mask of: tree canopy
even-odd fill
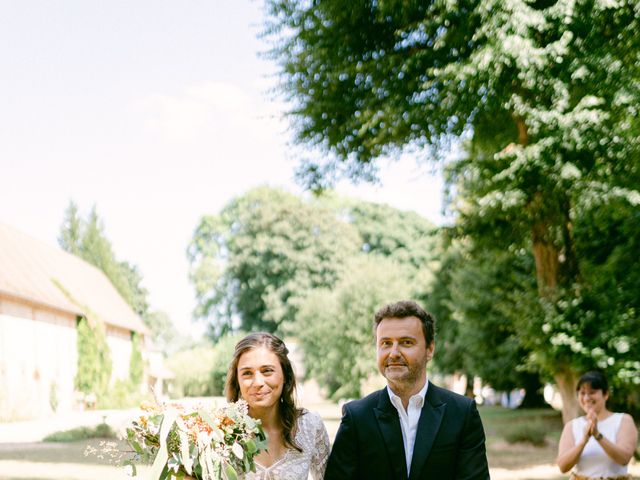
[[[573,393],[576,376],[588,358],[607,365],[618,381],[638,374],[637,364],[586,346],[611,331],[623,339],[628,325],[638,326],[635,305],[628,292],[614,295],[618,302],[606,301],[594,288],[604,281],[599,274],[626,275],[624,271],[607,270],[629,243],[628,239],[608,237],[618,245],[595,261],[589,240],[602,228],[591,220],[610,222],[605,215],[632,214],[640,203],[640,123],[637,109],[640,102],[640,6],[633,0],[539,0],[367,1],[325,0],[319,1],[267,0],[269,15],[267,34],[273,41],[272,55],[281,65],[282,92],[291,102],[290,114],[298,141],[322,150],[321,160],[302,162],[301,176],[309,187],[327,186],[338,175],[367,180],[375,176],[377,159],[411,148],[424,157],[444,159],[451,142],[463,142],[466,156],[449,161],[452,206],[460,232],[482,245],[500,245],[505,249],[527,248],[534,260],[538,297],[544,314],[529,318],[527,334],[534,333],[531,359],[539,368],[554,376],[564,398],[566,419],[578,408]],[[626,216],[615,225],[628,225]]]
[[[445,147],[449,136],[468,132],[480,143],[488,142],[499,150],[512,143],[522,146],[509,156],[539,157],[541,152],[568,151],[587,153],[585,161],[595,153],[624,160],[638,145],[625,145],[624,138],[638,133],[635,117],[638,94],[639,10],[637,3],[631,0],[612,2],[601,0],[556,1],[492,0],[367,1],[325,0],[321,1],[267,0],[269,15],[265,34],[272,39],[272,56],[280,63],[283,93],[292,103],[291,114],[298,140],[318,146],[334,155],[321,164],[309,165],[310,173],[326,174],[328,169],[337,168],[353,177],[364,176],[374,168],[374,159],[410,145]],[[309,179],[324,179],[313,175]]]
[[[142,284],[143,279],[137,267],[126,261],[118,261],[116,257],[111,244],[104,231],[104,225],[98,214],[95,205],[91,210],[86,219],[81,218],[76,204],[72,200],[66,209],[58,240],[59,244],[62,249],[79,257],[103,271],[120,294],[138,315],[143,317],[149,312],[148,292]]]
[[[259,187],[246,193],[229,202],[219,214],[203,217],[195,231],[188,253],[191,264],[191,278],[196,289],[198,302],[197,315],[211,320],[216,328],[231,328],[234,318],[239,323],[235,326],[249,331],[257,329],[276,331],[294,323],[300,303],[310,291],[333,286],[345,271],[347,260],[358,253],[392,257],[399,262],[418,267],[427,267],[435,244],[432,225],[414,213],[399,211],[388,206],[339,198],[328,193],[318,198],[303,199],[278,189]]]
[[[362,381],[375,373],[373,323],[373,313],[385,303],[422,294],[428,290],[436,267],[434,259],[440,247],[432,224],[415,213],[401,211],[386,205],[341,198],[328,192],[321,196],[303,199],[277,189],[262,187],[250,191],[229,202],[219,214],[203,217],[195,232],[189,250],[192,279],[198,295],[198,314],[210,321],[215,338],[232,329],[273,331],[297,338],[304,353],[307,372],[335,399],[359,395]]]
[[[339,221],[332,212],[313,201],[306,202],[281,190],[261,187],[250,191],[228,203],[219,214],[203,217],[196,229],[188,251],[191,268],[190,276],[195,287],[198,304],[195,315],[211,320],[214,337],[236,326],[248,331],[254,330],[279,331],[284,324],[293,322],[299,301],[311,289],[331,286],[337,279],[341,268],[349,254],[357,249],[357,235],[348,225]]]
[[[413,275],[409,268],[385,257],[360,254],[349,259],[347,271],[337,283],[330,288],[317,289],[310,293],[301,305],[293,331],[305,354],[306,376],[317,380],[318,384],[325,388],[329,397],[335,400],[361,397],[363,383],[376,372],[375,349],[375,338],[373,326],[373,314],[383,305],[413,296],[417,286],[411,283]]]
[[[523,334],[530,318],[542,313],[537,299],[532,255],[524,249],[512,251],[475,246],[470,238],[453,240],[443,255],[442,263],[432,287],[423,300],[428,310],[434,313],[437,319],[437,354],[434,359],[434,365],[440,371],[446,373],[464,373],[468,378],[479,377],[497,391],[509,391],[523,387],[526,392],[523,405],[530,407],[544,405],[541,389],[542,383],[534,365],[528,359],[531,352]]]

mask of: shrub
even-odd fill
[[[89,318],[79,318],[77,325],[77,347],[78,351],[77,364],[77,371],[75,379],[75,387],[80,391],[86,394],[92,393],[100,395],[108,390],[112,371],[112,364],[110,351],[107,342],[105,329],[103,324],[96,320],[90,321]]]
[[[175,374],[173,395],[179,396],[208,396],[214,394],[212,388],[210,376],[215,355],[214,350],[211,346],[202,346],[179,352],[167,359],[167,365]]]
[[[95,438],[105,438],[114,439],[118,437],[116,433],[107,423],[102,423],[92,427],[87,427],[85,426],[63,431],[55,432],[47,436],[42,440],[45,442],[71,442]]]
[[[510,443],[529,443],[535,446],[544,446],[546,443],[546,439],[547,427],[543,424],[539,422],[524,422],[520,423],[516,423],[515,425],[505,432],[505,440]]]
[[[218,339],[215,345],[203,345],[179,352],[167,359],[167,366],[175,373],[174,388],[172,394],[178,397],[185,396],[197,397],[202,396],[223,396],[228,367],[233,355],[235,344],[246,334],[242,333],[229,333]]]

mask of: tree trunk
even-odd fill
[[[557,294],[559,270],[559,251],[547,238],[546,233],[548,228],[543,222],[533,225],[533,250],[535,261],[538,290],[541,298],[551,300]],[[575,388],[577,377],[570,367],[566,366],[557,370],[553,376],[562,399],[562,416],[565,423],[578,415],[579,407],[575,393]]]
[[[554,377],[556,382],[557,387],[562,399],[562,412],[563,424],[577,417],[581,411],[577,399],[575,388],[578,379],[571,369],[565,368],[557,371]]]
[[[523,118],[517,115],[513,114],[512,116],[514,121],[516,124],[518,131],[518,144],[524,146],[528,144],[529,139],[527,126]]]
[[[548,408],[549,406],[546,402],[542,391],[543,385],[538,375],[534,373],[528,373],[522,376],[522,386],[525,391],[525,395],[521,403],[518,408]]]
[[[557,290],[558,284],[559,262],[559,253],[557,248],[549,238],[549,226],[541,220],[533,225],[532,229],[533,245],[533,251],[536,268],[536,276],[539,294],[541,298],[552,298]]]
[[[533,251],[536,267],[536,277],[540,299],[552,300],[557,295],[560,278],[560,251],[551,238],[549,224],[541,220],[535,223],[532,228]],[[577,377],[569,366],[566,365],[557,369],[553,376],[562,399],[562,416],[565,423],[578,415],[579,407],[575,393],[575,388]],[[566,254],[573,255],[573,245],[565,245]],[[574,281],[577,276],[577,272],[569,270],[568,274]],[[535,204],[542,201],[541,197],[536,197],[532,203]],[[565,234],[565,241],[570,240]],[[568,265],[573,268],[576,265]]]
[[[549,217],[545,202],[545,195],[541,192],[537,192],[529,203],[528,208],[534,220],[532,227],[532,247],[536,268],[536,279],[540,298],[544,300],[554,300],[558,293],[558,287],[561,282],[570,284],[576,281],[579,277],[573,242],[572,227],[569,211],[570,211],[568,200],[560,206],[563,216],[558,225],[562,227],[564,248],[560,248],[554,241],[553,234],[553,217]],[[554,377],[563,402],[562,413],[564,423],[577,416],[580,410],[575,393],[575,388],[577,377],[569,366],[564,366],[556,370]],[[518,141],[520,145],[525,146],[529,143],[528,131],[526,123],[521,117],[514,115],[513,117],[518,129]],[[561,266],[561,253],[565,263]],[[559,276],[563,267],[563,277]]]

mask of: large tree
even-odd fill
[[[523,249],[511,250],[499,250],[484,246],[478,248],[470,238],[456,239],[446,251],[432,288],[424,299],[427,308],[435,314],[437,319],[437,354],[434,362],[437,369],[445,373],[465,373],[469,377],[478,377],[498,391],[510,391],[517,388],[524,388],[526,392],[523,407],[538,407],[546,405],[542,395],[540,377],[528,358],[531,351],[525,344],[524,325],[532,315],[541,314],[536,297],[535,278],[531,275],[534,267],[531,254]]]
[[[376,373],[375,352],[375,338],[373,326],[373,313],[385,304],[414,296],[416,287],[411,281],[415,273],[407,266],[382,256],[361,253],[349,258],[346,272],[337,283],[329,288],[317,289],[310,293],[301,304],[293,331],[304,352],[306,376],[317,380],[318,384],[323,387],[330,398],[337,400],[361,397],[363,383]]]
[[[95,205],[85,219],[81,217],[76,204],[71,200],[65,212],[58,239],[60,247],[66,251],[80,257],[103,271],[120,294],[136,313],[143,318],[149,312],[148,292],[142,284],[143,279],[137,267],[126,261],[119,261],[116,257],[111,242],[106,236],[103,222],[98,214]]]
[[[336,174],[368,179],[375,175],[377,159],[409,147],[443,155],[454,138],[466,138],[469,156],[458,164],[458,182],[466,182],[463,202],[456,204],[460,223],[472,223],[475,236],[506,231],[513,247],[528,248],[534,258],[538,297],[548,313],[542,324],[547,326],[538,345],[542,366],[554,376],[564,399],[564,418],[570,418],[577,409],[573,388],[579,367],[570,354],[548,346],[559,338],[552,325],[563,324],[563,306],[582,296],[584,282],[573,227],[594,203],[607,204],[617,200],[638,206],[640,197],[634,189],[640,182],[640,126],[636,109],[640,101],[640,8],[636,1],[574,0],[447,0],[415,1],[375,0],[352,2],[344,0],[303,1],[267,0],[271,20],[267,29],[274,42],[273,55],[281,64],[282,90],[292,103],[291,116],[298,141],[318,147],[324,152],[320,161],[307,161],[301,165],[301,175],[310,187],[325,186]],[[579,342],[584,333],[579,321],[571,333]]]
[[[303,199],[278,189],[260,187],[247,192],[228,203],[219,214],[202,217],[187,253],[191,263],[191,278],[196,289],[198,301],[197,315],[211,320],[216,335],[233,326],[234,318],[244,330],[261,329],[276,331],[295,323],[298,307],[310,291],[333,286],[343,273],[348,259],[359,253],[391,258],[398,263],[408,266],[425,288],[430,273],[436,245],[433,226],[417,214],[398,210],[386,205],[341,198],[328,192],[320,197]]]
[[[433,270],[433,263],[437,255],[439,247],[439,237],[437,228],[430,222],[413,211],[405,211],[383,204],[343,198],[335,198],[334,207],[340,219],[355,227],[359,235],[360,243],[360,250],[365,253],[374,254],[390,258],[404,265],[417,269]]]
[[[228,203],[219,214],[203,217],[197,227],[188,251],[188,256],[191,263],[191,278],[196,289],[197,301],[196,315],[210,320],[214,337],[237,326],[247,331],[256,330],[279,331],[288,323],[294,322],[298,304],[311,289],[331,286],[337,279],[346,259],[358,249],[358,236],[354,228],[344,222],[339,221],[332,211],[313,200],[305,201],[284,191],[265,187],[260,187],[247,192]]]

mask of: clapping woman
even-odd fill
[[[631,416],[625,413],[615,413],[608,410],[606,404],[609,397],[608,381],[601,372],[593,371],[585,374],[579,379],[577,386],[578,402],[587,415],[574,419],[565,425],[560,439],[557,463],[561,471],[565,473],[572,469],[571,480],[608,479],[622,480],[631,478],[627,473],[627,466],[636,448],[638,436],[637,429]]]

